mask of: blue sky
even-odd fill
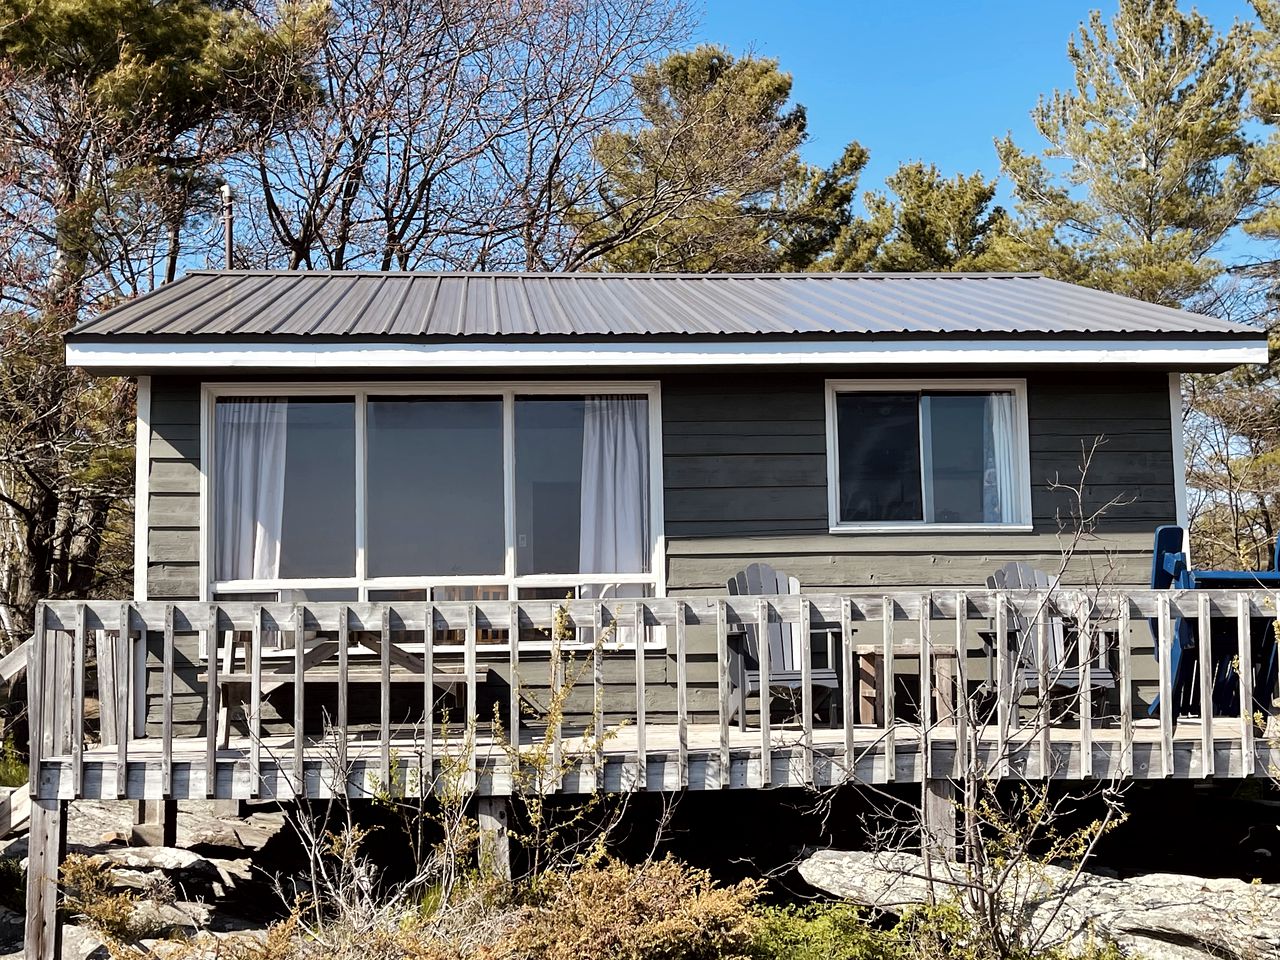
[[[1092,9],[1101,9],[1108,20],[1115,12],[1116,0],[1081,2],[1069,0],[809,0],[705,0],[698,39],[727,46],[734,54],[748,51],[777,58],[794,79],[794,98],[807,107],[811,140],[804,153],[811,163],[830,164],[847,141],[857,138],[872,154],[861,188],[878,188],[900,162],[919,158],[936,163],[946,175],[978,169],[993,176],[999,168],[991,141],[1009,130],[1024,149],[1041,145],[1028,116],[1039,95],[1072,84],[1066,41]],[[1220,28],[1250,15],[1248,0],[1212,0],[1194,5]]]

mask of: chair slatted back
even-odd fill
[[[767,563],[752,563],[727,582],[728,593],[735,596],[799,595],[800,591],[799,579],[782,574]],[[771,620],[767,628],[771,667],[771,671],[799,671],[801,664],[801,639],[794,625]],[[758,627],[753,623],[744,629],[746,652],[759,663],[759,646]]]
[[[1052,592],[1057,586],[1056,581],[1043,571],[1034,568],[1024,562],[1017,561],[1008,563],[996,570],[987,580],[988,587],[1012,592],[1021,591]],[[1066,632],[1062,617],[1050,616],[1047,623],[1048,631],[1050,663],[1046,665],[1050,671],[1062,667],[1066,656]],[[1039,649],[1037,640],[1031,626],[1021,614],[1010,610],[1010,626],[1016,630],[1020,640],[1026,637],[1029,654],[1027,658],[1031,666],[1038,666]]]

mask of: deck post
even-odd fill
[[[956,785],[954,781],[946,778],[926,778],[923,787],[923,799],[921,816],[922,834],[922,852],[926,858],[935,857],[950,860],[955,860],[957,832]]]
[[[173,799],[154,799],[136,801],[135,821],[131,831],[131,840],[138,845],[176,847],[177,801]]]
[[[509,883],[512,877],[508,828],[510,809],[509,799],[504,796],[483,796],[478,798],[478,821],[479,833],[478,854],[480,874],[489,878]]]
[[[58,960],[61,954],[61,924],[57,916],[58,894],[58,872],[65,853],[66,841],[67,801],[36,796],[31,802],[29,833],[24,960]]]

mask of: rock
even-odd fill
[[[1226,960],[1244,960],[1280,956],[1280,885],[1251,884],[1232,879],[1211,880],[1167,874],[1153,874],[1127,879],[1083,873],[1062,899],[1056,892],[1070,887],[1071,873],[1056,867],[1026,869],[1017,884],[1027,891],[1025,915],[1016,919],[1020,928],[1044,931],[1043,942],[1066,944],[1079,949],[1090,937],[1113,941],[1126,952],[1152,960],[1200,960],[1209,955]],[[910,854],[819,851],[800,863],[799,873],[813,887],[856,903],[898,914],[905,907],[927,901],[931,884],[921,857]],[[934,863],[934,887],[943,898],[948,887],[964,881],[963,864]]]

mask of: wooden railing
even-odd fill
[[[37,795],[214,796],[243,783],[252,794],[282,778],[307,793],[321,735],[305,710],[319,674],[337,690],[331,726],[342,768],[358,760],[384,784],[391,781],[397,743],[413,744],[419,764],[433,772],[441,751],[465,749],[470,770],[499,761],[478,756],[481,737],[444,739],[440,689],[452,685],[463,693],[456,722],[476,731],[492,723],[479,706],[482,690],[498,703],[506,744],[521,744],[542,721],[526,695],[534,677],[574,659],[598,709],[556,719],[555,748],[570,753],[595,743],[577,788],[769,785],[953,777],[977,763],[991,776],[1250,776],[1270,760],[1255,724],[1255,710],[1270,708],[1274,690],[1252,690],[1253,671],[1241,669],[1238,715],[1175,718],[1170,658],[1179,616],[1206,632],[1215,621],[1231,622],[1239,664],[1250,664],[1276,618],[1277,595],[1266,591],[1063,591],[1053,593],[980,591],[921,594],[663,598],[645,600],[339,604],[57,601],[41,604],[29,662],[32,789]],[[797,676],[786,678],[760,643],[760,690],[745,734],[729,718],[732,652],[749,626],[765,634],[776,622],[794,625],[800,648]],[[205,701],[199,717],[179,734],[174,709],[179,650]],[[369,682],[379,690],[375,739],[365,743],[353,727],[351,684]],[[159,707],[143,727],[134,715],[150,707],[135,670],[136,645],[145,642],[156,665]],[[274,734],[264,729],[263,700],[282,685],[293,689],[292,730]],[[816,722],[815,669],[830,667],[839,675],[831,728]],[[393,689],[420,683],[422,708],[411,729],[393,721]],[[1212,703],[1211,645],[1197,648],[1200,703]],[[508,631],[523,642],[481,643],[482,631]],[[1154,720],[1146,720],[1145,684],[1160,697]],[[776,707],[798,699],[794,719],[779,722]],[[553,638],[554,643],[528,644],[530,634]],[[622,771],[614,782],[603,772],[611,763]],[[237,696],[245,703],[237,736]],[[601,748],[606,729],[619,734]],[[821,657],[830,639],[832,663]]]

